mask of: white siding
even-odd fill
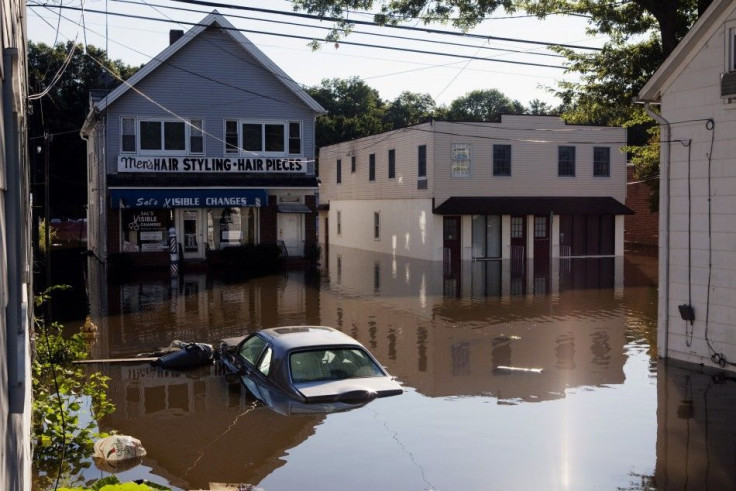
[[[665,269],[669,257],[669,296],[660,296],[659,338],[661,346],[668,346],[665,356],[712,365],[711,356],[714,352],[723,355],[730,362],[736,361],[736,224],[736,104],[727,104],[720,96],[720,76],[726,69],[725,62],[727,45],[726,28],[722,25],[682,71],[662,96],[662,114],[672,125],[671,157],[669,170],[670,188],[670,204],[669,209],[670,233],[669,253],[661,256]],[[695,320],[692,327],[681,318],[677,307],[682,304],[691,304],[694,310]],[[660,233],[664,234],[665,219],[660,222]],[[660,280],[664,282],[666,271],[662,268]],[[731,22],[736,18],[732,13]]]

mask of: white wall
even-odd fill
[[[442,216],[432,214],[432,201],[427,199],[416,200],[334,200],[330,202],[329,219],[329,235],[330,245],[352,248],[429,260],[442,260]],[[380,213],[380,239],[374,239],[374,212]],[[337,216],[338,211],[341,217],[341,233],[338,235]]]
[[[669,255],[666,249],[661,251],[660,283],[664,282],[669,272],[669,296],[660,295],[659,343],[661,351],[666,345],[668,352],[661,355],[707,365],[714,365],[710,358],[713,353],[721,354],[730,362],[736,362],[736,237],[736,105],[720,98],[720,76],[726,69],[727,26],[722,25],[685,68],[662,96],[662,116],[672,124],[671,158],[669,164],[670,198],[669,215],[670,229]],[[681,318],[677,307],[682,304],[691,304],[694,310],[695,320],[692,326]],[[660,235],[664,235],[667,219],[661,214]],[[728,27],[736,27],[736,18],[732,13]]]

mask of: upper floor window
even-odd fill
[[[427,149],[426,145],[419,145],[418,148],[418,166],[417,170],[419,178],[426,178],[427,174]]]
[[[374,239],[377,239],[376,240],[380,239],[380,213],[378,212],[374,212],[374,222],[373,226],[374,230]]]
[[[452,147],[451,173],[452,177],[470,177],[471,173],[471,148],[470,144],[453,144]]]
[[[593,168],[593,175],[597,177],[610,177],[610,147],[594,147]]]
[[[499,144],[493,144],[493,176],[511,176],[511,145]]]
[[[395,177],[395,149],[390,149],[388,152],[388,178],[390,179],[394,179]]]
[[[558,149],[558,176],[575,177],[575,146],[560,146]]]
[[[342,178],[342,173],[341,166],[342,164],[341,159],[338,159],[336,165],[336,183],[340,185]]]
[[[338,210],[336,214],[337,232],[338,235],[341,235],[342,231],[342,226],[341,228],[342,223],[341,216],[341,211]]]
[[[356,158],[353,154],[353,156],[351,156],[351,173],[355,173],[356,169]]]
[[[375,154],[370,154],[369,157],[369,181],[375,181],[375,162],[376,164]]]
[[[193,119],[188,121],[177,119],[144,118],[124,117],[121,121],[121,153],[133,153],[137,152],[152,153],[201,154],[204,150],[203,134],[202,127],[203,123],[201,119]]]
[[[236,120],[225,120],[225,153],[236,153],[279,155],[302,155],[302,133],[301,122]]]

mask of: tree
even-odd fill
[[[383,132],[388,129],[384,122],[386,104],[380,97],[378,91],[370,87],[356,76],[348,79],[323,79],[320,86],[306,88],[307,92],[329,112],[317,119],[316,134],[317,134],[316,145],[320,147]]]
[[[387,127],[391,129],[401,128],[425,122],[436,117],[437,111],[436,105],[434,99],[428,94],[421,94],[408,91],[404,91],[393,101],[389,104],[385,114],[384,120]]]
[[[29,135],[31,155],[36,156],[36,183],[43,182],[43,172],[38,173],[45,155],[36,152],[36,147],[44,148],[44,134],[54,135],[48,146],[51,176],[50,181],[50,198],[53,212],[58,216],[83,217],[86,203],[86,143],[79,137],[79,131],[89,110],[89,96],[92,89],[112,90],[121,83],[117,77],[128,79],[137,69],[124,64],[120,60],[109,61],[104,50],[89,45],[85,48],[72,42],[51,47],[45,44],[29,42],[28,49],[29,90],[32,103],[29,120]],[[93,60],[97,60],[113,72],[114,76]],[[44,193],[39,190],[35,193],[37,197],[43,197]],[[44,205],[43,200],[36,199],[36,205]]]
[[[538,99],[532,99],[529,104],[528,113],[532,115],[559,115],[561,111],[560,108],[554,108],[549,104]]]
[[[510,99],[499,91],[494,89],[472,91],[461,97],[452,101],[449,107],[448,115],[448,119],[456,121],[474,121],[493,122],[500,121],[501,114],[523,114],[527,111],[522,104],[518,101]]]

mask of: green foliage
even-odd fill
[[[28,42],[28,84],[30,94],[41,94],[48,88],[57,73],[61,73],[61,77],[42,98],[30,101],[28,129],[30,147],[39,145],[38,137],[42,137],[47,132],[54,136],[49,145],[51,177],[50,188],[50,198],[57,216],[83,217],[86,200],[86,144],[78,135],[89,109],[89,96],[92,89],[112,90],[121,83],[116,77],[111,75],[94,60],[98,60],[117,76],[127,80],[139,68],[126,65],[120,60],[109,61],[104,50],[90,45],[86,46],[86,56],[82,44],[76,46],[67,67],[63,68],[67,57],[75,45],[71,42],[51,47],[43,43]],[[32,147],[29,155],[38,155]]]
[[[38,230],[39,234],[39,251],[45,255],[47,251],[45,238],[46,236],[46,220],[42,218],[39,222]],[[51,245],[57,237],[57,231],[54,227],[49,225],[49,240]]]
[[[121,483],[115,474],[98,480],[90,487],[66,487],[58,488],[62,491],[145,491],[170,490],[170,488],[155,483],[147,482],[133,482]]]
[[[64,481],[79,481],[82,470],[90,465],[87,460],[93,453],[93,439],[105,436],[97,431],[96,421],[114,411],[114,407],[107,397],[108,378],[98,373],[88,373],[80,366],[73,365],[72,361],[87,358],[87,346],[81,332],[66,338],[62,335],[62,326],[56,323],[37,322],[37,353],[32,366],[33,406],[33,440],[34,444],[33,463],[35,477],[34,488],[44,489],[50,486],[60,474]],[[51,291],[63,287],[56,287],[40,294],[36,301],[38,307],[48,300]]]
[[[385,112],[384,121],[387,129],[398,129],[426,122],[434,118],[436,119],[438,110],[434,100],[429,94],[421,94],[408,91],[403,91],[395,100],[390,102]]]
[[[329,112],[317,119],[316,133],[317,137],[316,143],[318,147],[380,133],[388,129],[383,122],[387,104],[380,98],[378,91],[370,87],[356,76],[348,79],[326,79],[322,81],[320,86],[306,88],[307,92]]]
[[[485,90],[475,90],[453,101],[450,105],[448,115],[448,119],[456,121],[465,121],[496,122],[500,121],[502,114],[525,114],[526,108],[518,101],[510,99],[499,91],[495,89],[487,89]]]

